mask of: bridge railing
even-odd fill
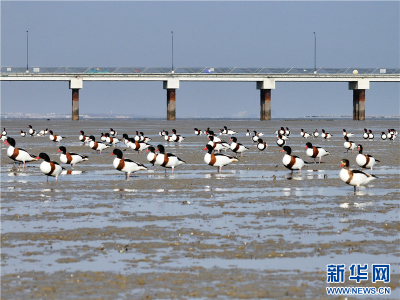
[[[43,67],[37,66],[29,67],[28,72],[27,73],[26,67],[1,67],[1,73],[3,76],[7,74],[51,74],[55,75],[68,74],[171,74],[171,68],[155,67]],[[177,67],[173,70],[175,74],[247,74],[251,75],[264,74],[314,74],[314,68],[254,68],[234,67],[230,68],[218,67]],[[340,75],[353,74],[353,70],[357,70],[358,74],[367,74],[371,75],[376,74],[400,74],[400,68],[319,68],[315,70],[317,74],[335,74]]]

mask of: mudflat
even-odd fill
[[[276,120],[265,122],[253,120],[178,120],[173,122],[161,120],[51,120],[3,119],[1,125],[16,142],[16,146],[36,155],[44,151],[53,160],[59,162],[58,144],[46,137],[21,137],[19,133],[30,125],[37,131],[48,128],[56,134],[67,137],[60,143],[69,151],[89,156],[89,160],[75,166],[63,165],[67,172],[57,179],[50,177],[48,182],[39,168],[41,161],[27,163],[26,169],[19,169],[6,154],[8,146],[1,145],[1,299],[256,299],[333,299],[327,295],[326,287],[391,287],[391,294],[384,299],[399,299],[399,197],[399,139],[382,141],[380,132],[399,126],[398,120],[369,120],[362,122],[347,120]],[[122,142],[115,146],[123,151],[124,157],[144,164],[149,170],[135,172],[127,181],[124,174],[113,167],[112,146],[99,154],[79,141],[80,129],[100,141],[100,133],[108,132],[112,127],[121,140],[123,132],[133,137],[136,131],[143,131],[154,147],[160,144],[187,163],[176,168],[174,174],[160,166],[152,166],[146,159],[147,154],[127,149]],[[238,142],[249,148],[238,161],[222,168],[222,172],[204,163],[206,135],[196,136],[192,128],[204,130],[209,127],[217,133],[224,125],[238,132]],[[378,178],[354,193],[353,187],[339,180],[341,158],[348,158],[351,169],[359,169],[355,159],[358,152],[345,152],[342,129],[355,134],[350,140],[363,145],[364,152],[380,160],[372,170]],[[370,273],[371,264],[390,264],[390,283],[372,282],[371,277],[358,283],[348,279],[350,264],[368,264]],[[289,127],[291,134],[286,142],[292,149],[292,153],[308,162],[301,172],[292,173],[283,166],[281,148],[277,146],[274,132],[282,126]],[[346,264],[344,283],[327,283],[327,264]],[[325,149],[331,153],[322,158],[322,164],[315,164],[305,151],[306,141]],[[261,153],[245,133],[247,129],[265,133],[262,137],[269,147]],[[167,143],[158,133],[164,129],[172,133],[173,128],[186,139],[180,143]],[[323,129],[334,135],[330,140],[300,137],[300,128],[309,133]],[[371,129],[375,136],[373,141],[363,140],[363,128]],[[376,299],[376,296],[363,296],[363,299]],[[221,136],[228,142],[231,136]],[[229,149],[227,154],[236,156]]]

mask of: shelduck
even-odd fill
[[[299,170],[301,174],[301,170],[305,163],[302,159],[297,156],[291,155],[291,148],[288,146],[284,146],[281,152],[286,152],[282,160],[283,165],[287,168],[293,173],[294,170]]]
[[[56,143],[57,142],[59,142],[60,145],[61,140],[65,139],[65,137],[63,136],[53,134],[53,132],[51,129],[49,132],[49,135],[50,133],[49,138],[50,140]]]
[[[172,174],[174,174],[174,168],[185,163],[185,161],[184,161],[173,154],[171,153],[165,153],[165,151],[164,146],[160,144],[160,145],[157,146],[157,150],[155,150],[160,152],[161,153],[157,155],[155,163],[165,168],[171,168],[172,170]]]
[[[102,153],[102,151],[110,147],[110,145],[107,145],[101,142],[96,142],[95,138],[92,134],[89,138],[90,138],[89,147],[94,150],[96,150],[96,152],[100,152],[101,155]]]
[[[316,158],[319,158],[319,163],[321,163],[321,159],[322,157],[330,154],[330,152],[329,152],[324,149],[320,147],[316,147],[311,144],[313,143],[307,142],[306,145],[306,154],[310,157],[314,159],[314,163],[316,163]]]
[[[257,149],[261,151],[265,151],[263,150],[267,149],[268,145],[262,140],[264,139],[258,139]]]
[[[176,130],[174,129],[172,129],[173,134],[171,138],[172,138],[172,139],[175,143],[179,142],[180,143],[185,140],[185,137],[181,136],[176,134]]]
[[[342,158],[340,167],[342,167],[342,169],[339,174],[340,179],[347,184],[354,186],[354,192],[356,192],[356,188],[358,188],[358,190],[361,185],[364,185],[377,178],[375,175],[370,175],[358,170],[351,170],[349,169],[350,165],[349,160],[345,159],[343,159]]]
[[[230,144],[230,149],[234,152],[236,153],[236,158],[238,153],[241,153],[241,157],[243,156],[243,152],[248,151],[246,150],[250,149],[237,142],[237,138],[235,137],[233,137],[229,140],[232,141],[231,146]]]
[[[40,153],[36,160],[43,159],[45,160],[40,164],[40,169],[46,176],[47,174],[47,182],[50,175],[56,178],[56,181],[58,181],[58,177],[62,172],[64,168],[61,165],[54,161],[51,161],[49,156],[45,153]]]
[[[370,169],[372,175],[372,169],[376,162],[380,162],[381,161],[377,160],[372,156],[368,154],[363,154],[363,146],[360,144],[358,144],[358,149],[359,153],[356,157],[356,162],[359,166],[363,168]]]
[[[325,132],[325,130],[323,129],[320,131],[322,132],[321,137],[325,139],[330,139],[333,135],[329,133]]]
[[[36,132],[32,127],[31,125],[28,126],[29,130],[28,133],[30,136],[34,136],[35,132]]]
[[[112,153],[109,154],[118,156],[113,160],[113,164],[114,168],[120,171],[125,172],[126,179],[129,179],[131,173],[136,172],[140,170],[147,170],[147,167],[146,167],[142,164],[134,161],[130,159],[125,159],[124,160],[122,151],[119,149],[114,149]]]
[[[27,162],[36,161],[37,159],[35,155],[30,154],[25,150],[21,148],[16,148],[15,145],[15,141],[12,137],[7,137],[6,141],[3,143],[9,146],[7,150],[7,156],[13,160],[19,163],[23,162],[23,170],[25,167],[25,163]]]
[[[356,149],[356,145],[352,140],[351,142],[347,136],[343,136],[345,137],[343,139],[345,140],[344,145],[344,147],[347,151],[346,151],[347,153],[349,149],[350,150],[351,150],[353,154],[355,147]]]
[[[146,149],[146,152],[149,152],[146,158],[153,166],[155,165],[157,154],[155,152],[155,148],[152,146],[151,146]]]
[[[284,140],[282,135],[280,134],[278,134],[278,137],[276,142],[279,147],[283,147],[286,143],[286,141]]]
[[[238,161],[238,159],[228,155],[224,154],[216,153],[218,154],[213,153],[213,148],[208,143],[203,150],[209,151],[205,154],[204,158],[204,162],[209,165],[212,166],[218,167],[218,172],[222,172],[222,167],[234,162]]]
[[[345,130],[347,129],[343,129],[343,136],[352,137],[355,135],[353,133],[349,133]]]
[[[64,146],[60,146],[58,152],[58,153],[62,152],[62,154],[60,156],[60,162],[66,164],[70,164],[73,168],[75,165],[76,164],[84,161],[88,161],[88,156],[86,156],[74,153],[67,152],[65,147]]]

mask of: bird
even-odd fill
[[[146,158],[150,163],[154,166],[154,165],[156,161],[157,154],[155,152],[155,148],[152,146],[151,146],[146,149],[146,152],[149,152]]]
[[[375,164],[377,162],[381,162],[372,156],[368,154],[363,154],[363,146],[360,144],[357,145],[359,153],[356,157],[356,162],[360,167],[365,168],[370,168],[372,175],[372,168]]]
[[[140,132],[141,141],[147,143],[151,141],[151,138],[145,136],[143,132]]]
[[[263,151],[266,149],[267,149],[268,145],[261,139],[258,139],[258,143],[257,146],[258,150]]]
[[[138,154],[142,151],[150,147],[150,144],[144,142],[140,142],[136,140],[133,138],[129,138],[129,143],[126,145],[131,148],[135,151],[138,151]]]
[[[311,136],[310,134],[306,132],[302,129],[301,130],[300,135],[305,138],[307,139],[307,138]]]
[[[165,134],[165,130],[164,129],[158,133],[159,135],[160,136],[164,136]]]
[[[213,137],[213,141],[216,142],[222,142],[222,140],[216,135],[215,135],[214,131],[210,130],[208,130],[208,134],[207,137],[209,140],[212,136]]]
[[[359,190],[360,185],[364,185],[377,178],[375,175],[370,175],[358,170],[351,170],[349,169],[350,165],[349,160],[345,159],[343,159],[342,158],[340,167],[342,167],[342,169],[339,174],[340,179],[347,184],[354,186],[354,192],[356,192],[356,187]]]
[[[42,130],[37,133],[37,136],[46,136],[44,135],[49,134],[49,131],[47,127],[46,129]]]
[[[3,130],[1,134],[3,136],[7,136],[7,133],[6,128],[3,128]]]
[[[171,168],[172,170],[172,174],[174,174],[174,168],[185,163],[185,161],[184,161],[173,154],[171,153],[165,153],[165,151],[164,146],[160,144],[160,145],[157,146],[157,150],[155,150],[160,152],[161,153],[157,155],[156,160],[156,164],[161,166],[165,168]]]
[[[54,142],[59,142],[59,146],[61,141],[61,140],[65,139],[65,137],[58,135],[54,135],[52,130],[49,131],[50,134],[49,139]]]
[[[248,150],[250,148],[248,148],[237,142],[237,138],[235,137],[233,137],[229,140],[232,141],[231,146],[230,144],[230,149],[234,152],[236,153],[236,158],[238,153],[241,153],[241,157],[243,156],[243,152]]]
[[[368,131],[365,127],[364,130],[362,137],[365,139],[368,139],[369,136]]]
[[[351,142],[347,136],[343,136],[345,137],[343,139],[345,140],[344,145],[344,149],[345,147],[348,153],[348,150],[351,150],[353,154],[354,149],[356,148],[356,144],[352,141]]]
[[[373,140],[374,138],[374,133],[373,135],[372,130],[369,130],[368,133],[368,140]]]
[[[314,163],[316,163],[316,158],[319,158],[319,163],[321,163],[321,159],[322,157],[330,154],[331,153],[322,148],[313,146],[310,142],[307,142],[306,145],[306,154],[312,158],[314,159]]]
[[[37,160],[36,156],[29,153],[25,150],[21,148],[16,148],[15,145],[15,140],[11,137],[7,137],[6,141],[4,143],[9,146],[7,150],[7,156],[13,160],[18,162],[19,163],[23,162],[23,169],[25,169],[25,163],[28,162],[35,161]]]
[[[129,159],[125,159],[124,160],[122,151],[119,149],[114,149],[112,153],[109,154],[118,156],[113,160],[113,165],[116,169],[120,171],[125,172],[126,179],[129,179],[131,173],[141,170],[147,170],[147,167],[146,167],[142,164]]]
[[[64,168],[61,165],[54,161],[51,161],[49,156],[45,153],[40,153],[38,157],[35,159],[39,160],[40,159],[44,159],[44,160],[40,165],[40,169],[46,176],[47,174],[47,182],[49,176],[52,176],[56,178],[56,181],[58,181],[58,177],[62,172]]]
[[[194,131],[195,135],[201,135],[202,133],[202,131],[197,128],[194,128]]]
[[[290,136],[290,131],[288,127],[286,127],[285,130],[285,134],[284,135],[288,137]]]
[[[280,134],[278,134],[277,140],[276,142],[279,147],[283,147],[286,143],[286,141],[284,140],[282,135]]]
[[[224,126],[222,132],[220,133],[224,134],[231,135],[237,134],[237,132],[233,130],[227,128],[227,126]]]
[[[26,137],[26,132],[25,132],[21,130],[20,133],[21,137]]]
[[[29,135],[34,136],[35,132],[36,132],[32,127],[31,125],[28,125],[29,130],[28,133]]]
[[[318,138],[319,134],[318,130],[316,129],[313,133],[313,137],[316,138]]]
[[[349,133],[345,130],[347,129],[343,129],[343,136],[353,137],[355,135],[353,133]]]
[[[230,148],[230,146],[227,142],[223,141],[214,142],[214,136],[209,136],[210,141],[208,143],[213,149],[214,151],[218,151],[218,154],[221,150],[225,150],[226,152],[226,149]]]
[[[330,139],[333,135],[329,133],[326,133],[324,129],[322,129],[321,132],[322,132],[321,137],[325,139]]]
[[[112,128],[110,128],[109,133],[110,136],[115,137],[117,135],[117,131],[116,131]]]
[[[252,141],[253,143],[257,143],[258,142],[259,136],[256,131],[253,131],[254,135],[252,137]]]
[[[84,161],[88,161],[88,156],[86,156],[74,153],[67,152],[65,147],[64,146],[60,146],[58,152],[58,153],[62,152],[62,154],[60,156],[60,162],[66,164],[70,164],[73,168],[75,165],[76,164]]]
[[[99,151],[100,153],[101,154],[103,150],[104,150],[110,147],[111,146],[100,142],[96,142],[95,138],[92,134],[89,138],[90,138],[89,147],[97,152]]]
[[[100,139],[102,142],[106,142],[107,138],[105,134],[103,133],[101,133],[100,138]]]
[[[381,138],[382,140],[386,140],[388,138],[385,132],[382,132],[381,134]]]
[[[164,137],[165,141],[170,142],[174,142],[174,141],[171,136],[167,135],[170,133],[168,131],[164,131]]]
[[[112,136],[111,137],[109,133],[105,133],[104,136],[106,137],[105,142],[108,144],[112,144],[110,145],[116,146],[114,145],[120,142],[120,140]]]
[[[251,136],[251,133],[248,128],[246,131],[246,136]]]
[[[84,143],[89,143],[90,141],[90,139],[87,135],[86,137],[83,130],[81,130],[80,133],[79,140]]]
[[[185,141],[185,137],[181,136],[176,134],[176,130],[174,129],[172,129],[173,134],[171,138],[172,138],[172,139],[175,143],[177,142],[181,143],[184,139]]]
[[[305,163],[302,159],[297,156],[291,155],[291,148],[288,146],[284,146],[281,152],[286,152],[282,160],[283,165],[287,168],[293,173],[293,170],[299,170],[301,174],[301,169],[304,165]]]
[[[218,167],[218,172],[222,172],[222,167],[234,162],[238,161],[238,159],[228,155],[224,154],[216,153],[218,154],[213,153],[213,149],[211,145],[207,144],[203,150],[209,151],[205,154],[204,158],[204,162],[209,165],[212,166]]]

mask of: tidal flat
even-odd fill
[[[326,287],[391,287],[391,294],[378,299],[399,299],[400,193],[399,175],[400,167],[399,139],[382,141],[379,134],[389,128],[399,129],[398,119],[385,119],[360,121],[344,120],[275,120],[262,122],[255,120],[157,120],[109,119],[73,121],[63,120],[3,119],[1,125],[16,142],[16,146],[36,155],[44,151],[53,160],[59,162],[58,144],[46,137],[21,137],[19,133],[30,125],[37,131],[47,128],[67,138],[60,143],[69,151],[89,156],[89,160],[74,166],[62,166],[75,172],[47,180],[39,168],[41,161],[28,163],[25,169],[19,169],[6,154],[8,146],[1,144],[1,299],[304,299],[354,299],[354,296],[327,296]],[[174,173],[159,166],[153,166],[146,160],[147,152],[138,153],[130,149],[123,151],[125,157],[144,164],[149,170],[136,172],[127,181],[124,174],[113,167],[112,147],[99,154],[79,141],[80,129],[99,140],[101,133],[108,132],[110,128],[115,129],[121,139],[123,132],[133,137],[136,131],[143,131],[154,147],[160,144],[187,163],[176,168]],[[217,133],[224,125],[238,132],[238,141],[249,148],[238,161],[222,168],[222,172],[204,163],[204,146],[208,141],[205,135],[195,136],[193,128],[204,130],[209,127]],[[348,158],[351,169],[360,169],[354,160],[358,152],[346,152],[342,132],[343,128],[356,135],[350,139],[363,146],[364,152],[380,160],[372,171],[378,178],[354,193],[353,187],[339,180],[341,158]],[[390,283],[372,283],[371,278],[357,283],[348,279],[350,264],[390,264]],[[287,142],[293,153],[309,163],[299,172],[292,173],[282,165],[283,154],[277,144],[274,132],[282,126],[289,127],[291,134]],[[327,283],[327,264],[346,264],[345,283]],[[314,164],[312,158],[306,156],[305,145],[308,141],[329,151],[330,155],[323,157],[321,164]],[[245,133],[247,129],[265,133],[262,139],[269,145],[265,151],[260,152]],[[329,140],[300,137],[300,128],[310,133],[323,128],[334,136]],[[164,129],[171,133],[173,128],[186,139],[181,143],[167,143],[158,133]],[[374,141],[363,140],[363,128],[371,129],[375,135]],[[115,146],[122,150],[127,149],[122,142]],[[378,296],[365,296],[361,299],[374,299]],[[220,136],[228,142],[230,136]],[[235,155],[229,149],[226,154]]]

